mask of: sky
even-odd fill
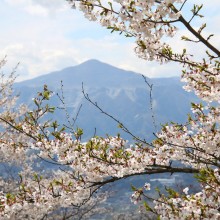
[[[151,62],[143,60],[137,57],[134,52],[134,39],[126,38],[122,35],[114,34],[102,27],[97,23],[88,21],[81,12],[71,9],[65,0],[0,0],[0,58],[7,56],[7,64],[4,70],[9,71],[19,63],[17,71],[19,81],[32,78],[71,66],[77,65],[89,59],[97,59],[101,61],[123,69],[130,70],[143,74],[149,77],[161,77],[180,76],[181,72],[181,68],[175,64],[160,65],[155,62]],[[204,2],[206,10],[204,13],[207,15],[205,22],[209,25],[208,31],[216,33],[214,41],[220,46],[218,39],[220,32],[216,25],[220,23],[220,17],[219,13],[220,5],[220,0],[214,0],[210,1],[204,0],[195,0],[192,2]],[[180,30],[178,37],[184,33],[184,30]],[[189,48],[200,53],[196,47]],[[181,46],[185,47],[183,42]],[[178,48],[180,45],[174,45]]]

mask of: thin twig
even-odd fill
[[[142,75],[143,78],[145,82],[149,88],[150,89],[149,93],[150,101],[150,107],[152,120],[155,130],[156,131],[157,131],[157,127],[156,122],[155,115],[153,107],[153,101],[152,94],[153,88],[153,84],[150,84],[147,80],[146,76]]]
[[[64,107],[59,109],[63,109],[65,112],[67,121],[69,125],[69,126],[64,124],[64,126],[70,130],[74,133],[75,132],[74,127],[77,120],[79,116],[82,106],[82,103],[79,107],[76,113],[75,117],[71,118],[69,112],[68,113],[65,100],[64,91],[63,87],[64,87],[62,80],[61,83],[61,97],[58,92],[57,95],[63,106]],[[72,120],[73,122],[70,121]]]
[[[92,101],[87,93],[85,93],[84,87],[82,82],[82,92],[86,100],[88,101],[94,106],[101,111],[102,114],[104,114],[110,118],[118,124],[122,130],[128,134],[137,141],[147,145],[150,146],[152,145],[149,143],[144,139],[142,139],[133,134],[123,123],[113,116],[103,110],[97,103],[97,102]]]

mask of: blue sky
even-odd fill
[[[110,31],[105,29],[95,22],[91,22],[85,19],[81,13],[70,8],[64,0],[0,0],[1,5],[0,10],[1,19],[0,20],[0,57],[7,55],[8,64],[6,69],[10,71],[19,61],[20,63],[18,70],[19,80],[31,78],[67,67],[79,64],[89,59],[94,58],[121,68],[138,72],[146,75],[150,77],[167,77],[181,74],[181,69],[176,65],[159,65],[158,63],[145,61],[138,58],[133,51],[134,45],[134,39],[129,39],[117,34],[110,34]],[[220,6],[220,0],[214,0],[210,1],[204,0],[195,2],[206,2],[206,12],[210,31],[215,31],[220,21],[218,13]],[[216,38],[217,40],[220,31],[218,31]],[[182,30],[181,34],[185,34]]]

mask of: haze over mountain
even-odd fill
[[[78,118],[76,125],[84,129],[85,133],[84,138],[91,137],[96,129],[97,135],[103,135],[107,134],[114,135],[121,131],[117,128],[117,124],[106,116],[102,114],[83,97],[82,90],[82,82],[86,92],[95,103],[96,101],[101,108],[105,111],[116,117],[132,131],[137,135],[146,138],[152,137],[152,132],[155,131],[152,119],[152,112],[150,108],[149,88],[140,74],[133,72],[120,69],[96,60],[90,60],[79,65],[66,68],[60,71],[53,72],[36,78],[18,83],[15,86],[16,90],[20,92],[20,102],[31,103],[31,99],[42,89],[44,84],[48,84],[48,88],[59,94],[62,80],[64,87],[65,102],[69,113],[73,116],[77,113],[79,106],[83,105]],[[153,108],[158,130],[160,124],[171,121],[184,122],[187,114],[190,112],[190,102],[195,101],[196,97],[193,94],[185,92],[182,88],[182,84],[179,78],[159,78],[151,79],[147,78],[148,83],[153,84]],[[65,116],[64,112],[58,110],[55,117],[64,122]],[[61,103],[58,98],[54,97],[52,101],[53,105],[61,107]],[[125,138],[131,138],[125,134]]]

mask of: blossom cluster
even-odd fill
[[[220,100],[220,80],[219,67],[219,63],[212,64],[214,63],[213,62],[210,64],[204,63],[200,64],[198,68],[193,68],[189,71],[184,71],[182,77],[182,81],[186,83],[185,87],[184,87],[186,91],[195,91],[195,93],[198,97],[207,102],[219,102]]]
[[[165,197],[161,197],[159,200],[155,201],[155,208],[160,215],[162,219],[214,219],[216,220],[220,218],[219,208],[220,196],[219,180],[220,180],[220,169],[215,169],[212,174],[209,180],[203,187],[202,191],[195,194],[189,195],[188,192],[189,188],[184,188],[181,198],[177,193],[174,198],[173,196],[169,199]]]
[[[123,33],[128,37],[135,37],[137,46],[135,50],[138,55],[142,58],[149,60],[162,60],[158,55],[162,53],[164,48],[170,48],[170,46],[164,41],[163,37],[172,37],[175,33],[177,28],[174,24],[178,19],[181,12],[175,12],[171,6],[176,3],[179,4],[185,2],[182,0],[148,1],[140,0],[136,1],[126,0],[119,1],[119,0],[104,1],[94,0],[82,1],[72,0],[68,0],[72,7],[76,8],[82,11],[87,19],[94,21],[98,21],[101,25],[113,31],[117,31]]]

